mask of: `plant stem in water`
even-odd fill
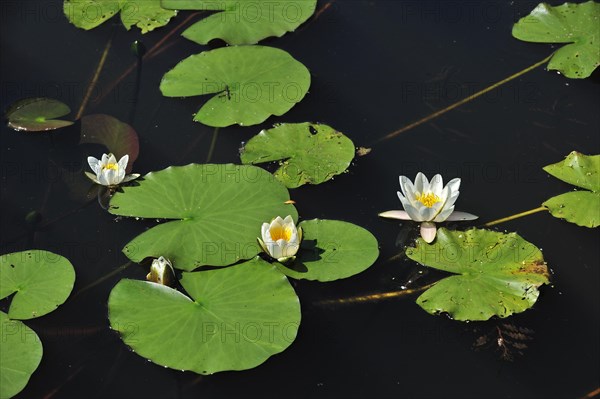
[[[543,206],[523,212],[503,218],[486,223],[483,226],[487,227],[496,225],[505,222],[510,221],[515,219],[533,214],[539,212],[548,210],[546,207]]]
[[[211,161],[212,157],[216,144],[217,139],[218,137],[218,133],[220,129],[217,126],[214,131],[206,160],[206,163],[209,163]]]
[[[113,276],[121,272],[126,269],[133,264],[131,261],[129,261],[107,274],[94,281],[81,289],[73,295],[73,299],[74,298],[78,296],[84,292],[94,287],[108,279]]]
[[[326,300],[316,303],[323,306],[338,305],[342,305],[378,301],[386,299],[396,298],[412,294],[423,291],[433,286],[436,282],[426,285],[425,286],[397,291],[386,292],[374,294],[344,298],[330,300]]]
[[[78,111],[75,117],[75,121],[76,120],[80,119],[84,112],[93,91],[96,86],[99,76],[102,70],[108,55],[112,42],[112,36],[108,41],[103,52],[86,92]]]
[[[399,129],[378,140],[376,143],[379,143],[395,137],[402,133],[434,119],[460,106],[473,100],[518,77],[544,64],[549,61],[553,54],[552,54],[540,61],[494,84],[455,103],[454,103],[443,109],[435,112],[425,117]]]

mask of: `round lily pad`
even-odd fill
[[[19,320],[11,320],[6,313],[0,311],[0,399],[10,398],[18,394],[26,385],[34,371],[36,370],[41,360],[43,352],[43,348],[40,340],[36,333]]]
[[[344,221],[313,219],[300,223],[303,233],[301,247],[294,261],[284,264],[275,263],[280,271],[293,278],[298,279],[317,280],[323,282],[332,281],[349,277],[359,273],[367,269],[375,262],[379,255],[378,243],[376,239],[370,232],[359,226]]]
[[[559,179],[573,185],[596,192],[600,191],[600,155],[586,155],[573,151],[562,161],[554,164],[548,165],[543,168],[546,172]]]
[[[51,312],[66,301],[73,287],[75,279],[75,273],[72,265],[66,258],[48,251],[38,250],[23,251],[0,256],[0,300],[14,293],[8,314],[11,319],[29,319],[39,317]]]
[[[257,164],[274,161],[280,161],[280,166],[275,173],[275,177],[281,181],[289,188],[295,188],[308,183],[313,184],[319,184],[329,180],[336,175],[343,173],[348,167],[354,157],[355,151],[353,142],[345,135],[326,125],[307,123],[300,123],[296,124],[282,124],[268,130],[264,130],[247,142],[241,155],[242,164]]]
[[[261,123],[272,115],[280,116],[288,111],[305,96],[310,85],[310,74],[307,68],[283,50],[262,46],[232,46],[203,52],[188,57],[164,75],[160,85],[162,95],[169,97],[186,97],[217,93],[194,115],[194,120],[210,126],[223,127],[235,124],[244,125],[253,125]]]
[[[161,7],[161,0],[129,0],[125,1],[107,0],[65,0],[63,4],[64,13],[68,20],[77,27],[87,30],[93,29],[120,12],[123,25],[129,30],[134,25],[141,29],[142,33],[146,33],[167,24],[171,18],[177,14],[177,10],[172,10]]]
[[[197,22],[187,29],[182,35],[188,39],[203,45],[207,44],[210,40],[218,38],[235,45],[244,44],[254,44],[265,38],[273,36],[279,37],[288,32],[293,31],[310,17],[315,12],[317,0],[256,0],[250,1],[228,0],[217,1],[205,0],[162,0],[162,7],[181,10],[208,10],[223,11],[211,15]]]
[[[111,292],[108,304],[111,327],[120,332],[124,342],[140,355],[158,364],[180,370],[189,370],[202,374],[210,374],[221,371],[250,369],[259,365],[273,355],[282,352],[294,341],[301,319],[299,299],[288,281],[275,267],[260,259],[256,258],[242,264],[222,269],[189,273],[184,273],[181,282],[189,297],[174,289],[156,283],[124,279],[118,283]]]
[[[559,71],[569,78],[587,78],[600,64],[600,3],[589,1],[581,4],[567,3],[554,7],[542,2],[527,16],[519,20],[513,27],[512,34],[515,38],[525,41],[543,43],[569,43],[556,51],[548,64],[548,69]]]
[[[182,167],[170,167],[164,170],[147,174],[136,186],[123,187],[123,192],[117,192],[112,198],[109,211],[113,214],[132,217],[170,219],[134,238],[122,251],[132,260],[138,262],[147,257],[165,257],[171,260],[175,268],[191,271],[201,265],[222,266],[232,264],[242,259],[250,259],[261,251],[257,241],[262,223],[269,221],[278,215],[290,215],[297,220],[297,212],[293,205],[285,203],[290,199],[287,189],[268,172],[258,167],[227,164],[192,164]]]
[[[46,98],[28,98],[17,102],[13,104],[6,114],[8,121],[8,126],[19,131],[44,131],[53,130],[71,125],[74,122],[64,120],[54,119],[66,115],[70,113],[70,108],[65,104],[57,100]]]
[[[466,321],[487,320],[494,315],[503,318],[515,313],[523,312],[534,305],[539,295],[538,287],[549,282],[549,272],[540,250],[515,233],[506,234],[482,229],[473,229],[466,231],[450,231],[441,227],[433,244],[428,244],[420,237],[415,248],[409,248],[405,251],[408,257],[424,265],[456,274],[441,280],[417,298],[417,303],[430,314],[446,313],[456,320]]]

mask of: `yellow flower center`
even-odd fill
[[[432,194],[431,192],[426,194],[422,193],[417,196],[416,195],[416,200],[424,205],[428,208],[434,207],[433,206],[433,205],[441,201],[439,197],[433,193]]]
[[[272,240],[275,241],[282,239],[286,241],[287,242],[291,239],[292,235],[292,227],[287,227],[275,226],[271,228],[270,232]]]
[[[114,163],[108,163],[102,167],[104,168],[102,169],[108,169],[116,171],[118,171],[118,164]]]

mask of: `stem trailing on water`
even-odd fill
[[[92,93],[96,85],[107,58],[110,49],[112,44],[112,35],[106,45],[102,54],[99,62],[93,75],[84,97],[75,118],[77,120],[81,118],[90,99]]]
[[[317,304],[322,306],[339,305],[362,303],[377,301],[405,296],[424,291],[433,286],[436,282],[420,287],[415,288],[396,291],[387,292],[358,296],[336,299],[320,301]]]
[[[443,109],[435,112],[427,116],[401,128],[391,133],[375,142],[378,143],[394,138],[400,134],[432,120],[454,109],[479,97],[497,88],[502,85],[511,81],[536,68],[548,62],[553,55],[552,54],[540,61],[508,77],[487,87],[482,90],[454,103]]]
[[[211,161],[216,144],[218,136],[219,130],[220,130],[217,126],[214,130],[211,142],[206,160],[206,163],[209,163]]]
[[[484,227],[488,227],[493,226],[498,224],[516,219],[536,213],[549,210],[546,207],[542,206],[537,208],[526,211],[516,214],[503,218],[488,222],[483,225]]]

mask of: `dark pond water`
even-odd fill
[[[353,305],[323,306],[321,301],[400,289],[420,268],[407,260],[385,261],[401,250],[395,246],[400,224],[376,218],[377,212],[400,207],[396,195],[398,174],[413,177],[418,171],[463,179],[457,208],[480,215],[481,223],[540,206],[543,200],[572,188],[547,175],[540,167],[560,160],[574,149],[591,155],[600,151],[600,75],[579,82],[539,68],[475,101],[390,140],[374,144],[380,137],[545,58],[552,50],[550,46],[521,43],[510,36],[512,24],[538,4],[530,1],[337,1],[295,33],[262,42],[286,50],[310,68],[313,80],[309,96],[283,117],[271,118],[261,126],[220,130],[212,162],[238,162],[239,144],[275,122],[320,121],[345,132],[358,145],[374,149],[368,156],[357,159],[349,172],[324,185],[293,190],[292,195],[303,218],[344,219],[369,229],[380,240],[381,259],[366,272],[346,280],[324,284],[300,281],[293,283],[302,302],[302,323],[298,338],[288,350],[253,370],[204,376],[161,368],[129,351],[108,325],[106,300],[111,289],[122,277],[143,278],[147,270],[136,264],[74,297],[50,315],[26,322],[41,336],[45,352],[40,366],[18,398],[78,398],[363,397],[581,398],[599,386],[599,231],[582,228],[540,213],[497,226],[499,230],[515,231],[540,248],[553,272],[553,285],[544,287],[535,308],[504,320],[532,337],[522,355],[515,354],[512,362],[504,361],[493,343],[486,350],[473,350],[477,338],[502,326],[502,321],[463,323],[429,315],[414,303],[416,296]],[[129,45],[138,38],[149,48],[190,13],[181,13],[169,26],[146,35],[123,29],[115,19],[90,32],[75,29],[62,15],[60,1],[3,1],[1,20],[1,97],[3,109],[20,97],[53,96],[77,109],[106,42],[113,36],[112,48],[92,100],[85,113],[106,113],[133,124],[141,139],[141,154],[134,168],[140,173],[207,160],[213,129],[191,121],[191,115],[204,99],[164,99],[157,88],[162,75],[184,57],[204,48],[174,35],[161,54],[143,63],[139,101],[134,100],[135,74],[129,75],[110,93],[107,88],[135,59]],[[89,154],[101,155],[102,147],[77,147],[75,128],[54,134],[20,134],[1,126],[1,253],[36,248],[51,250],[71,259],[77,274],[74,294],[127,262],[120,248],[150,224],[133,220],[116,220],[95,202],[85,205],[67,184],[77,178],[82,160]],[[34,209],[44,218],[35,230],[24,219]],[[432,281],[438,274],[426,273],[421,281]]]

